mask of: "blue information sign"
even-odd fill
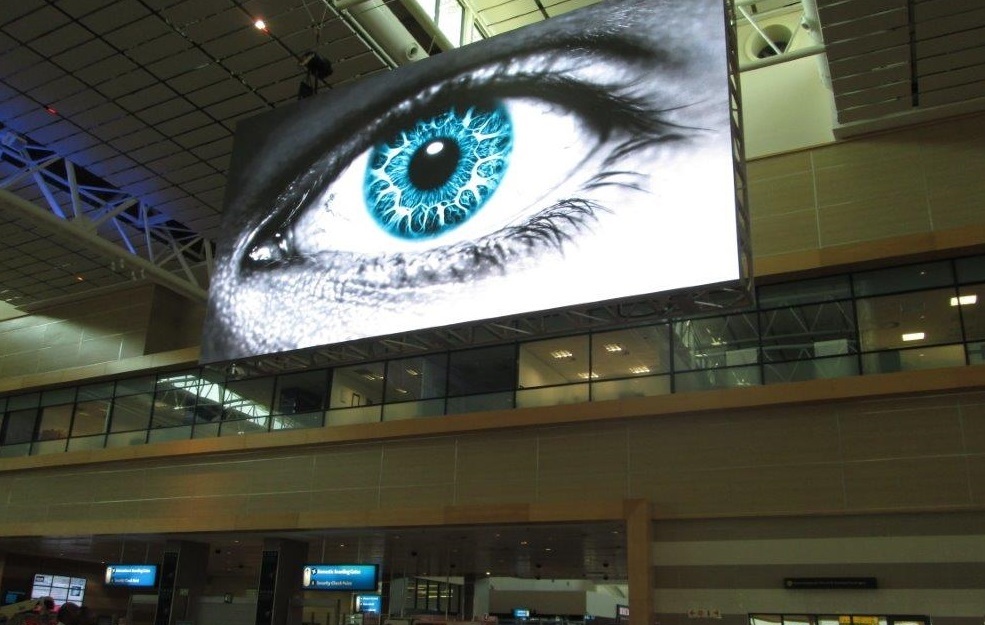
[[[304,567],[302,584],[305,589],[320,590],[361,591],[375,591],[377,587],[378,565],[352,564],[309,564]]]
[[[382,599],[380,594],[360,594],[355,596],[355,612],[380,614],[382,605]]]
[[[152,587],[156,585],[157,569],[157,565],[145,564],[112,564],[107,566],[105,574],[105,584],[112,586],[141,587]]]

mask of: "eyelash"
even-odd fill
[[[584,191],[609,186],[637,187],[632,180],[639,174],[612,169],[628,155],[658,144],[679,141],[694,135],[699,129],[673,125],[662,120],[664,110],[655,109],[642,98],[632,95],[633,85],[604,86],[550,71],[510,73],[508,63],[500,63],[491,70],[475,71],[437,84],[415,97],[406,98],[371,124],[358,141],[347,141],[343,147],[319,159],[291,182],[275,201],[275,210],[247,236],[241,269],[248,272],[261,271],[305,262],[306,258],[295,253],[292,241],[292,225],[310,205],[309,197],[316,197],[333,183],[339,174],[354,157],[404,126],[407,119],[424,118],[463,99],[475,102],[492,99],[533,98],[561,107],[578,116],[597,138],[597,146],[618,139],[600,164],[600,171],[580,187]],[[572,197],[540,210],[523,224],[506,228],[471,242],[439,247],[420,254],[423,258],[410,262],[402,253],[387,255],[388,264],[405,268],[415,266],[434,267],[450,258],[472,258],[469,275],[475,277],[502,268],[517,251],[513,248],[518,244],[528,249],[541,245],[560,250],[564,242],[596,222],[600,213],[609,211],[595,202],[582,198]],[[381,258],[352,255],[352,281],[358,282],[367,269],[379,265]],[[574,73],[588,65],[567,68],[567,73]],[[405,273],[403,278],[395,278],[393,284],[409,280]],[[449,262],[441,265],[454,269],[458,264]],[[514,241],[512,246],[503,245],[508,240]],[[436,283],[442,279],[431,275]]]

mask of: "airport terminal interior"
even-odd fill
[[[16,622],[43,597],[87,605],[100,625],[354,625],[470,622],[667,625],[981,625],[985,610],[985,10],[978,0],[725,0],[721,32],[695,33],[669,18],[666,34],[687,33],[678,50],[725,41],[734,167],[737,279],[584,304],[227,359],[203,358],[210,283],[231,225],[223,220],[229,173],[266,144],[233,144],[238,122],[275,112],[283,118],[448,58],[592,9],[615,18],[657,4],[686,16],[685,0],[549,0],[3,0],[0,13],[0,620]],[[716,255],[705,228],[673,233],[688,252],[647,266],[625,262],[619,274],[679,273]],[[685,201],[667,210],[683,213],[699,208]]]

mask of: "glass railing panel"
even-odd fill
[[[326,425],[330,426],[339,425],[347,425],[363,423],[375,423],[381,421],[381,406],[377,405],[366,406],[350,408],[330,409],[326,414]]]
[[[66,451],[68,439],[64,438],[57,440],[49,440],[35,441],[31,449],[31,455],[45,455],[55,453],[60,453]]]
[[[764,384],[771,384],[804,381],[818,379],[827,379],[859,375],[859,361],[857,356],[849,355],[788,362],[768,363],[764,365]]]
[[[960,366],[965,364],[965,350],[963,345],[946,345],[880,352],[863,354],[862,359],[863,372],[867,374],[896,372],[947,367]]]
[[[177,427],[167,427],[151,429],[148,436],[148,442],[151,443],[190,439],[192,435],[192,426],[179,426]]]
[[[968,363],[973,365],[978,364],[985,364],[985,342],[979,342],[975,343],[969,343],[967,346]]]
[[[92,450],[101,449],[105,446],[105,435],[100,434],[100,435],[76,437],[69,439],[68,444],[68,451]]]
[[[516,408],[536,407],[589,402],[589,387],[587,383],[520,390],[516,392]]]
[[[229,420],[223,421],[218,434],[223,437],[264,433],[268,432],[269,426],[268,417],[251,419]]]
[[[591,385],[591,401],[600,401],[671,394],[671,378],[668,374],[661,376],[651,376],[614,380],[594,381]]]
[[[674,374],[674,389],[676,393],[701,391],[725,388],[734,388],[758,385],[761,383],[760,372],[758,365],[748,367],[740,367],[702,370]]]
[[[429,400],[405,402],[389,404],[383,405],[383,421],[390,421],[439,416],[444,415],[445,403],[445,398],[438,398]]]
[[[31,448],[31,443],[21,443],[19,444],[6,444],[0,447],[0,457],[6,458],[7,457],[17,457],[29,455]]]
[[[219,434],[220,422],[217,420],[213,422],[208,422],[196,423],[193,428],[192,438],[196,439],[211,438],[216,438]]]
[[[306,413],[274,416],[270,418],[270,431],[314,428],[323,426],[324,411],[319,411]]]
[[[513,408],[513,391],[493,393],[460,397],[449,398],[447,406],[447,414],[461,414],[480,411],[495,410],[504,410]]]
[[[135,431],[107,434],[105,447],[109,448],[126,447],[128,446],[141,445],[147,443],[148,432],[145,430],[141,431]]]

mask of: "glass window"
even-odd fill
[[[49,390],[42,392],[40,406],[52,406],[62,404],[69,404],[75,402],[76,398],[76,388],[70,388]]]
[[[223,419],[257,418],[269,416],[272,402],[275,378],[271,377],[262,377],[226,381],[223,399]]]
[[[515,384],[515,366],[516,358],[514,345],[505,345],[454,352],[449,357],[449,396],[454,396],[502,391],[512,391]]]
[[[392,402],[413,401],[443,397],[446,391],[447,379],[447,354],[428,355],[390,361],[387,366],[386,373],[385,402]]]
[[[102,382],[104,383],[93,384],[79,387],[77,401],[82,401],[92,399],[108,399],[113,397],[114,387],[114,382]]]
[[[858,328],[862,351],[871,351],[896,349],[962,341],[958,307],[949,305],[956,293],[952,288],[897,295],[862,299],[857,301]]]
[[[315,412],[319,412],[323,410],[328,391],[328,371],[323,369],[281,376],[277,380],[276,400],[273,413],[278,414],[297,414]]]
[[[75,409],[75,413],[72,431],[72,437],[100,434],[105,432],[108,423],[111,404],[110,400],[95,400],[78,403]]]
[[[665,373],[670,371],[670,324],[597,333],[592,336],[592,380],[626,378]]]
[[[851,287],[849,275],[840,275],[809,280],[772,285],[761,286],[757,289],[758,305],[761,309],[790,306],[802,304],[841,300],[851,298]]]
[[[384,381],[384,362],[376,362],[335,369],[333,375],[330,408],[339,408],[381,405],[383,399]]]
[[[10,445],[22,443],[28,443],[33,440],[38,413],[38,408],[23,410],[8,411],[5,421],[2,445]]]
[[[65,404],[57,406],[49,406],[42,408],[40,424],[38,430],[38,440],[54,440],[66,438],[68,437],[71,425],[74,406],[73,404]]]
[[[122,379],[117,381],[116,385],[115,394],[117,397],[136,394],[147,393],[151,393],[155,390],[156,376],[152,375],[139,377]]]
[[[153,427],[167,427],[192,423],[195,417],[195,410],[201,381],[197,375],[197,370],[181,372],[173,372],[164,374],[160,377],[156,386],[155,399],[155,408],[153,416]]]
[[[223,414],[223,386],[224,374],[219,373],[212,370],[203,370],[199,374],[196,392],[195,423],[211,423],[220,421]]]
[[[8,398],[7,410],[12,411],[39,407],[40,393],[28,393],[30,394],[16,395]]]
[[[758,340],[757,317],[755,312],[721,317],[687,320],[674,323],[675,359],[675,371],[749,365],[758,362]]]
[[[844,355],[857,352],[857,342],[852,301],[834,302],[775,309],[762,312],[760,316],[763,362],[778,362]]]
[[[938,287],[953,284],[953,278],[950,261],[938,262],[885,269],[855,274],[853,278],[855,296],[867,296]]]
[[[122,432],[147,429],[149,425],[153,404],[153,395],[145,393],[116,398],[113,403],[112,413],[111,432]]]
[[[586,382],[589,377],[590,365],[589,339],[587,335],[557,338],[524,343],[519,346],[519,389],[525,389],[581,382]]]
[[[976,341],[985,340],[985,284],[974,284],[960,287],[958,294],[950,303],[959,309],[964,327],[965,339],[969,341]]]
[[[958,259],[956,262],[956,268],[958,281],[962,283],[985,281],[985,256],[977,256],[973,257]]]

